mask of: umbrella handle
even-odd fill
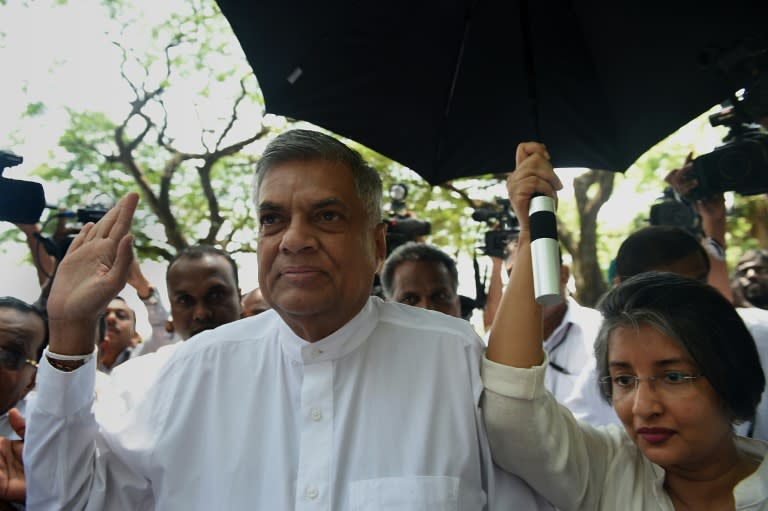
[[[554,199],[545,195],[537,194],[532,197],[529,209],[533,274],[535,298],[540,305],[553,305],[563,302],[560,290],[560,260]]]

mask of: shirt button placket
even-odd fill
[[[333,361],[317,361],[316,357],[323,355],[322,350],[312,347],[304,353],[310,360],[305,359],[304,372],[301,391],[301,424],[297,480],[296,511],[323,510],[331,511],[331,476],[333,469],[331,462],[334,458],[333,447]]]

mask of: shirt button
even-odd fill
[[[308,487],[306,491],[306,496],[310,499],[314,500],[315,499],[319,496],[319,491],[314,487]]]
[[[314,348],[311,353],[313,357],[317,358],[318,357],[324,352],[320,349],[316,348]]]
[[[318,421],[322,419],[322,414],[321,410],[317,408],[313,408],[310,413],[311,417],[314,421]]]

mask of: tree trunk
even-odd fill
[[[613,172],[591,169],[574,180],[574,190],[580,222],[580,233],[578,242],[574,244],[571,235],[569,241],[571,246],[566,245],[573,257],[572,273],[576,283],[576,291],[575,296],[578,302],[586,306],[593,307],[607,290],[607,286],[597,258],[597,218],[600,208],[610,197],[612,193],[615,174]],[[596,190],[592,190],[593,186],[597,186]]]

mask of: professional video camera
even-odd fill
[[[768,82],[765,78],[754,82],[743,94],[740,99],[734,94],[721,111],[709,116],[711,126],[725,126],[729,128],[729,132],[723,140],[723,144],[710,153],[700,156],[693,161],[693,175],[698,181],[698,186],[685,196],[689,199],[702,199],[730,190],[742,195],[753,195],[768,192],[768,131],[759,124],[759,120],[768,120]]]
[[[702,227],[701,218],[697,211],[686,201],[678,195],[676,191],[671,187],[664,188],[663,195],[658,198],[656,203],[651,206],[649,220],[650,225],[666,225],[679,227],[687,231],[697,237],[702,237],[704,233]]]
[[[405,200],[407,198],[408,190],[405,184],[397,183],[390,187],[390,191],[391,204],[389,216],[383,220],[387,225],[386,241],[387,249],[387,256],[397,247],[409,241],[416,241],[419,237],[431,234],[431,222],[415,219],[407,211]]]
[[[484,207],[475,209],[472,215],[472,219],[479,222],[483,222],[492,227],[484,236],[484,245],[482,248],[483,253],[492,257],[504,258],[507,242],[519,235],[519,222],[511,209],[510,201],[508,199],[498,198],[495,201],[498,207],[494,208]]]
[[[3,171],[7,168],[16,166],[23,162],[23,157],[8,151],[0,150],[0,221],[7,221],[18,224],[34,224],[38,222],[45,206],[44,190],[41,184],[27,181],[11,179],[2,176]]]
[[[24,158],[9,151],[0,151],[0,221],[6,221],[18,224],[35,224],[40,221],[43,210],[47,208],[57,210],[44,222],[43,229],[54,218],[75,218],[80,225],[90,222],[97,222],[113,206],[111,198],[96,197],[86,205],[73,211],[62,211],[57,207],[46,204],[43,186],[39,183],[6,178],[1,175],[5,168],[16,166],[23,162]],[[70,226],[65,233],[58,233],[50,238],[38,234],[39,240],[43,245],[48,253],[58,259],[62,259],[74,236],[79,231],[80,226]]]
[[[91,199],[87,205],[79,208],[74,211],[68,210],[58,210],[45,221],[43,228],[54,218],[61,219],[60,224],[55,234],[49,238],[43,238],[42,241],[47,252],[59,260],[63,259],[71,243],[84,224],[91,222],[97,222],[114,206],[113,201],[110,197],[105,194],[99,194]],[[72,219],[76,219],[77,224],[68,226],[63,223],[68,219]]]

